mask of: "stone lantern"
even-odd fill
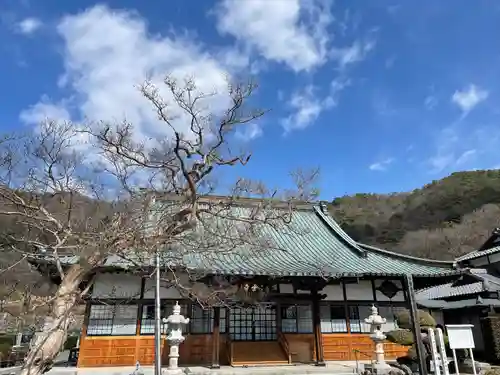
[[[178,367],[179,349],[179,345],[186,339],[182,334],[182,326],[189,324],[189,319],[180,314],[181,310],[180,306],[177,301],[173,308],[173,313],[168,317],[163,319],[163,323],[166,324],[167,331],[167,335],[166,340],[169,346],[169,362],[167,370],[164,372],[167,374],[179,374],[183,371]]]
[[[375,345],[375,355],[376,359],[373,365],[373,369],[375,373],[380,374],[388,374],[391,370],[390,365],[385,362],[384,351],[384,343],[386,336],[382,331],[382,325],[386,323],[386,319],[381,317],[378,313],[378,310],[373,304],[371,310],[371,315],[367,318],[364,319],[367,324],[371,325],[370,336]]]

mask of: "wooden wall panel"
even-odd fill
[[[315,360],[314,334],[284,334],[289,344],[290,350],[292,353],[292,362],[297,363],[307,363]]]
[[[124,336],[90,337],[86,336],[81,340],[78,367],[130,366],[135,365],[138,360],[141,365],[145,366],[154,364],[154,336]],[[212,342],[211,335],[188,335],[184,343],[180,345],[179,355],[180,353],[179,364],[202,364],[207,365],[211,363],[212,353]],[[168,346],[163,338],[161,347],[162,353],[162,360],[165,365],[168,363]]]
[[[154,336],[125,336],[103,337],[86,337],[81,339],[78,367],[132,366],[138,361],[144,366],[154,364]],[[373,343],[368,335],[332,334],[322,334],[325,361],[346,360],[367,360],[373,358]],[[188,335],[185,342],[180,347],[180,354],[179,363],[193,365],[210,365],[212,358],[212,338],[210,334]],[[305,363],[314,361],[316,357],[313,334],[284,334],[289,343],[292,354],[292,361],[298,363]],[[407,348],[391,343],[385,343],[386,359],[393,359],[406,354]],[[228,365],[226,346],[226,335],[220,335],[220,355],[219,360],[221,365]],[[165,340],[162,340],[162,360],[165,366],[168,362],[168,346],[165,346]],[[359,350],[358,354],[353,350]]]
[[[81,340],[78,364],[79,367],[121,366],[127,366],[134,365],[136,361],[137,336],[117,336],[115,337],[86,337]]]
[[[227,347],[226,345],[227,337],[226,335],[220,335],[219,344],[219,363],[221,366],[224,365],[229,365],[229,361]]]
[[[211,363],[212,359],[212,338],[211,334],[201,334],[199,335],[188,335],[185,341],[180,347],[180,355],[179,362],[180,364],[201,365],[207,365]],[[165,361],[168,361],[168,353],[166,353],[166,357]]]
[[[395,359],[399,357],[407,355],[408,351],[408,347],[405,347],[394,343],[386,342],[384,346],[384,349],[386,354],[386,358],[391,359]]]
[[[327,335],[322,335],[323,344],[324,360],[327,361],[331,361],[342,360],[340,361],[350,360],[351,346],[351,335],[329,334]]]
[[[374,358],[374,346],[373,342],[368,335],[360,334],[324,334],[322,335],[324,350],[324,356],[326,361],[346,360],[369,360]],[[389,342],[384,343],[385,357],[387,359],[395,359],[398,357],[406,355],[408,348]]]

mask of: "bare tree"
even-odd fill
[[[52,306],[45,337],[34,345],[27,358],[21,375],[38,375],[48,370],[65,340],[75,307],[89,289],[95,271],[113,256],[144,272],[153,253],[161,251],[165,269],[164,278],[190,296],[206,303],[226,297],[236,288],[232,285],[213,286],[208,292],[198,281],[204,274],[189,259],[194,254],[212,259],[221,253],[245,247],[247,254],[257,251],[279,251],[264,234],[263,226],[289,225],[295,202],[307,200],[318,192],[309,188],[317,173],[300,172],[293,176],[299,187],[298,191],[281,196],[260,183],[238,178],[238,169],[250,160],[250,152],[235,152],[234,137],[239,128],[258,119],[265,112],[246,108],[255,85],[229,85],[224,110],[212,111],[211,102],[216,94],[200,93],[192,79],[179,84],[174,79],[166,78],[164,92],[149,81],[139,88],[145,98],[150,102],[159,119],[157,134],[139,138],[133,125],[126,122],[119,124],[102,123],[79,126],[69,123],[46,122],[40,125],[36,134],[6,141],[1,151],[3,166],[0,190],[0,219],[11,223],[2,234],[3,249],[31,259],[38,258],[39,270],[46,272],[59,285],[50,302]],[[237,181],[228,188],[216,183],[220,169],[231,166]],[[177,269],[190,270],[187,281],[179,276]],[[277,210],[275,200],[286,198],[286,205]],[[222,196],[205,198],[217,192]]]
[[[465,215],[459,223],[450,222],[447,226],[431,230],[425,229],[407,232],[403,238],[400,244],[401,249],[411,254],[416,254],[423,257],[442,259],[454,259],[459,256],[479,248],[488,238],[491,234],[492,230],[500,225],[500,206],[495,204],[487,204],[469,214]]]

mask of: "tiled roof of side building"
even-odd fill
[[[469,253],[463,255],[457,258],[456,259],[457,262],[462,262],[468,260],[476,259],[483,256],[490,255],[500,252],[500,246],[495,247],[484,250],[476,250]]]
[[[261,234],[273,240],[273,246],[256,252],[248,249],[243,246],[223,252],[213,251],[202,252],[186,251],[181,254],[182,260],[178,265],[207,273],[222,274],[281,276],[320,276],[331,277],[376,275],[399,276],[410,274],[417,276],[432,276],[449,275],[460,272],[455,269],[452,262],[435,261],[407,256],[357,243],[343,230],[323,208],[311,205],[310,209],[302,209],[293,213],[292,219],[293,231],[285,226],[279,228],[269,225],[263,226]],[[132,267],[132,262],[116,256],[110,256],[106,262],[107,266]],[[77,261],[76,256],[65,260],[70,263]],[[152,263],[151,255],[146,262]],[[177,260],[179,254],[177,249]]]
[[[423,289],[416,292],[416,300],[434,300],[452,297],[465,296],[473,295],[488,291],[500,291],[500,278],[494,276],[489,274],[483,269],[470,269],[469,273],[473,282],[467,284],[463,284],[452,282],[444,284]]]
[[[470,260],[479,258],[485,256],[491,255],[500,252],[500,228],[495,228],[490,236],[483,244],[479,249],[473,251],[456,258],[456,262],[464,262]]]

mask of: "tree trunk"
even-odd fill
[[[67,272],[58,289],[54,300],[52,314],[48,317],[51,321],[44,328],[40,337],[36,338],[24,362],[20,375],[40,375],[46,372],[51,368],[55,358],[61,350],[66,340],[69,326],[73,316],[73,312],[80,296],[80,285],[83,280],[86,273],[85,269],[81,265],[77,264],[71,267]]]

